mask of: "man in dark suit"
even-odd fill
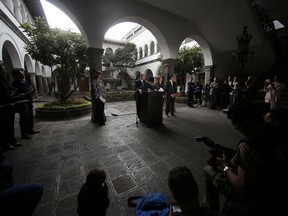
[[[175,99],[177,91],[177,84],[175,80],[175,75],[173,74],[169,74],[169,79],[166,84],[166,104],[165,113],[168,118],[170,112],[172,116],[176,117],[175,113]]]
[[[149,88],[150,90],[154,90],[154,87],[151,85],[149,83],[146,79],[146,75],[145,74],[141,74],[139,79],[135,81],[135,85],[134,89],[135,91],[134,98],[136,102],[136,106],[137,114],[138,118],[140,118],[140,107],[141,107],[139,98],[143,91],[144,92],[148,92]]]
[[[14,82],[11,84],[17,89],[15,94],[17,95],[21,94],[25,96],[21,98],[23,99],[27,99],[29,103],[23,104],[23,111],[19,112],[20,121],[19,121],[22,139],[30,139],[31,137],[27,135],[30,135],[35,134],[40,132],[33,129],[34,125],[33,112],[33,98],[34,88],[25,80],[24,73],[23,69],[15,69],[11,72],[14,78]]]

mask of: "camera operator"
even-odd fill
[[[260,107],[248,102],[243,102],[240,104],[233,104],[228,111],[228,117],[232,123],[245,137],[238,144],[237,151],[234,157],[229,161],[225,161],[225,155],[221,158],[217,158],[217,168],[207,165],[204,169],[203,174],[205,182],[205,200],[206,204],[211,210],[220,211],[219,202],[219,192],[227,198],[221,213],[231,216],[238,215],[277,215],[275,208],[276,204],[273,200],[275,196],[272,191],[277,191],[275,185],[280,187],[285,185],[281,170],[283,166],[277,158],[276,149],[276,143],[280,142],[281,138],[283,134],[277,132],[277,127],[270,124],[264,123],[263,113]],[[262,195],[265,191],[265,196]]]

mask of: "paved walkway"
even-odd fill
[[[15,184],[36,181],[42,183],[45,188],[43,197],[34,215],[39,216],[71,216],[76,215],[76,202],[77,194],[89,170],[96,168],[103,168],[107,174],[111,203],[108,210],[107,216],[133,216],[135,210],[127,207],[127,198],[132,195],[140,195],[145,193],[162,191],[169,197],[169,201],[174,202],[167,185],[168,170],[179,165],[186,165],[192,170],[200,187],[200,199],[202,200],[204,187],[202,176],[202,170],[209,155],[207,146],[194,140],[195,136],[207,136],[219,143],[232,147],[236,146],[237,142],[241,137],[240,133],[235,129],[222,111],[218,110],[210,110],[204,107],[190,108],[183,104],[176,104],[176,113],[177,117],[163,118],[164,126],[160,126],[148,128],[135,125],[135,102],[124,102],[107,103],[105,109],[107,120],[106,125],[101,127],[92,123],[90,114],[79,118],[60,121],[45,121],[35,118],[35,129],[40,129],[41,133],[33,135],[32,140],[20,140],[20,134],[17,119],[15,124],[16,136],[23,145],[15,150],[3,153],[14,166]]]

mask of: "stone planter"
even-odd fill
[[[90,106],[88,107],[76,109],[66,110],[51,110],[35,109],[36,115],[37,118],[54,119],[52,120],[63,119],[78,117],[88,114],[92,112],[92,106]]]

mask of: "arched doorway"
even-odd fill
[[[13,78],[11,72],[14,68],[22,68],[20,57],[18,53],[16,48],[13,43],[9,41],[5,41],[3,45],[2,55],[3,57],[4,64],[8,72],[9,76],[9,81],[12,82],[13,80]]]
[[[146,71],[145,69],[146,79],[148,82],[153,82],[154,84],[154,80],[153,73],[150,69],[147,69]]]

